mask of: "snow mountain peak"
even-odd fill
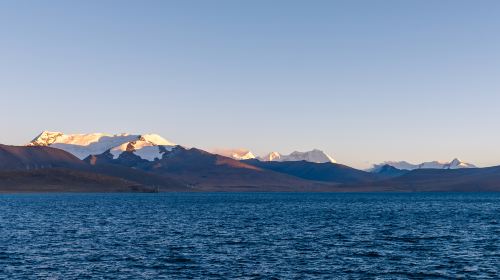
[[[277,152],[272,152],[262,157],[259,157],[259,160],[264,161],[280,161],[281,157],[281,154]]]
[[[250,150],[242,148],[232,149],[224,149],[218,148],[211,151],[215,154],[216,154],[231,158],[237,160],[244,160],[255,159],[256,157]]]
[[[145,148],[153,146],[175,146],[175,144],[155,134],[147,134],[141,135],[124,133],[118,134],[95,133],[83,134],[65,134],[61,132],[56,132],[44,131],[27,145],[30,146],[48,146],[64,150],[72,154],[81,159],[84,159],[91,155],[98,155],[108,151],[115,151],[111,153],[117,154],[120,151],[126,151],[133,150],[137,153],[144,148],[146,149],[142,152],[148,152],[145,157],[149,159],[152,157],[151,152],[152,148]]]
[[[335,163],[337,162],[334,159],[323,151],[316,149],[310,151],[304,152],[295,151],[288,155],[281,155],[280,153],[276,152],[269,153],[268,155],[258,158],[262,161],[306,161],[316,163],[328,163],[326,162]]]
[[[388,165],[396,168],[402,170],[428,169],[451,169],[472,168],[476,168],[476,166],[472,164],[462,161],[456,158],[449,162],[434,161],[419,163],[421,164],[414,164],[404,161],[388,161],[378,164],[372,165],[374,166],[367,171],[374,172],[379,172],[383,166]]]
[[[315,149],[310,151],[304,152],[295,151],[288,155],[283,155],[278,152],[272,152],[264,156],[256,157],[250,150],[241,148],[242,149],[222,149],[212,149],[211,152],[215,154],[221,155],[227,157],[237,160],[242,160],[257,159],[261,161],[276,161],[280,162],[291,161],[306,161],[316,163],[324,163],[328,162],[333,163],[337,163],[334,159],[321,150]]]
[[[63,136],[63,133],[59,132],[47,131],[43,131],[28,144],[28,146],[48,146],[55,142],[59,137]]]

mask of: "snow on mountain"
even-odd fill
[[[404,170],[427,169],[449,169],[472,168],[476,168],[476,166],[472,164],[460,161],[459,159],[455,159],[449,162],[445,162],[433,161],[416,164],[409,163],[405,161],[388,161],[378,164],[372,165],[374,166],[367,171],[374,172],[378,172],[383,166],[388,165],[392,166],[398,169]]]
[[[64,134],[60,132],[56,132],[44,131],[34,139],[27,145],[30,146],[48,146],[54,143],[59,138],[64,136]]]
[[[48,146],[64,150],[72,154],[81,159],[83,159],[91,155],[98,155],[110,150],[115,157],[119,156],[124,151],[131,151],[145,159],[152,160],[161,152],[158,146],[170,147],[176,145],[170,142],[158,135],[154,134],[137,135],[125,134],[117,134],[115,135],[102,133],[80,134],[66,134],[59,132],[54,132],[44,131],[27,145],[30,146]]]
[[[218,148],[216,149],[212,149],[211,151],[212,153],[232,158],[236,160],[244,160],[253,159],[257,157],[250,151],[246,149],[241,148],[239,149],[222,149]]]
[[[259,157],[260,162],[261,161],[280,161],[281,159],[281,154],[277,152],[272,152],[266,155],[267,156]]]
[[[445,168],[450,169],[470,168],[476,168],[478,167],[474,165],[469,163],[464,162],[456,158],[455,159],[448,163],[446,167],[445,165]]]
[[[306,152],[300,152],[296,151],[287,156],[282,156],[282,161],[300,161],[304,160],[310,162],[320,163],[329,162],[335,163],[336,161],[328,155],[322,151],[315,149],[314,150]]]
[[[155,134],[145,134],[140,136],[139,140],[148,142],[155,145],[168,146],[176,146],[176,144],[169,141],[165,139],[159,135]]]
[[[138,140],[136,140],[124,143],[117,147],[111,149],[110,152],[113,156],[114,159],[116,159],[125,151],[133,153],[141,158],[149,161],[153,161],[157,159],[162,159],[163,155],[166,151],[171,151],[176,145],[169,141],[156,134],[147,134],[143,135],[139,135]]]
[[[378,164],[374,164],[373,167],[368,169],[367,171],[374,172],[379,172],[380,169],[387,165],[394,167],[401,170],[412,170],[417,169],[419,168],[419,164],[413,164],[406,161],[385,161],[385,162]]]
[[[402,170],[412,170],[419,169],[420,164],[413,164],[406,161],[385,161],[385,162],[378,164],[374,164],[373,167],[368,169],[367,171],[377,173],[383,168],[388,165],[396,168]]]
[[[320,150],[315,149],[307,152],[301,152],[295,151],[288,155],[282,155],[276,152],[272,152],[264,157],[260,157],[259,160],[264,161],[306,161],[316,163],[327,163],[325,162],[337,163],[334,159],[324,152]]]
[[[277,152],[272,152],[264,156],[260,157],[256,157],[252,152],[247,149],[221,149],[219,148],[210,150],[210,152],[216,154],[232,158],[238,160],[257,159],[261,161],[305,161],[317,163],[323,163],[328,162],[337,163],[334,159],[322,151],[315,149],[311,151],[305,152],[300,152],[296,151],[288,155],[282,155]]]

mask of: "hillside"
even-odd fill
[[[174,150],[166,152],[163,158],[152,162],[141,158],[132,152],[123,152],[116,160],[111,153],[104,153],[100,155],[87,158],[86,161],[94,165],[111,164],[131,167],[171,178],[184,183],[190,187],[198,190],[209,191],[317,191],[321,189],[330,187],[324,184],[310,181],[253,166],[244,162],[222,156],[209,153],[195,148],[187,149],[177,146]]]
[[[290,175],[308,180],[319,181],[343,184],[348,183],[372,182],[380,178],[377,174],[370,173],[352,168],[344,165],[332,163],[316,163],[304,161],[294,161],[282,162],[250,160],[244,162],[256,167]]]
[[[368,183],[362,184],[353,184],[345,187],[356,188],[360,188],[365,190],[374,191],[416,192],[496,192],[500,191],[500,166],[495,167],[483,168],[473,168],[449,170],[435,169],[421,169],[412,171],[395,178]]]

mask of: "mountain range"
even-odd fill
[[[217,154],[228,157],[238,160],[244,160],[257,159],[261,161],[276,161],[280,162],[289,161],[305,161],[317,163],[324,163],[328,162],[333,163],[337,163],[334,159],[323,151],[316,149],[309,151],[303,152],[295,151],[287,155],[281,154],[278,152],[271,152],[264,156],[256,156],[254,153],[247,149],[242,148],[238,149],[222,149],[218,148],[216,149],[212,149],[211,152]]]
[[[391,166],[398,169],[404,170],[427,169],[450,169],[473,168],[478,168],[474,165],[457,159],[453,159],[452,161],[448,162],[443,162],[435,161],[425,162],[418,164],[414,164],[404,161],[387,161],[380,164],[376,164],[371,168],[367,171],[373,172],[377,172],[383,167],[387,165]]]
[[[184,147],[155,134],[106,134],[102,133],[80,134],[68,134],[44,131],[25,146],[12,146],[0,145],[0,191],[7,192],[102,192],[235,191],[339,192],[354,191],[500,191],[500,167],[481,168],[456,160],[447,163],[432,162],[415,165],[404,162],[387,162],[375,166],[368,171],[359,170],[336,162],[332,157],[316,148],[308,152],[293,152],[287,156],[276,152],[260,157],[245,149],[215,149],[210,153],[201,149]]]

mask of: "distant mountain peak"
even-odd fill
[[[461,159],[455,158],[449,163],[448,164],[448,169],[466,168],[476,168],[478,167],[474,165],[460,160]]]
[[[222,149],[221,148],[209,150],[213,153],[234,159],[239,160],[257,159],[261,161],[304,161],[316,163],[327,163],[325,162],[337,163],[334,159],[324,152],[318,149],[314,149],[310,151],[304,152],[295,151],[288,155],[283,155],[278,152],[272,152],[264,156],[260,157],[256,157],[250,150],[241,148],[239,149]]]
[[[409,172],[408,170],[399,169],[393,166],[386,164],[382,166],[377,170],[372,172],[377,174],[386,178],[389,178],[399,176]]]
[[[388,164],[383,165],[380,169],[379,172],[391,171],[396,170],[401,170],[397,168]]]
[[[333,163],[337,163],[334,159],[323,151],[316,149],[310,151],[304,152],[295,151],[288,155],[282,155],[277,152],[273,152],[263,157],[258,158],[262,161],[306,161],[316,163],[324,163],[328,162]]]
[[[381,168],[387,165],[394,167],[401,170],[429,169],[451,169],[472,168],[476,168],[476,166],[472,164],[462,161],[456,158],[449,162],[433,161],[425,162],[418,164],[414,164],[404,161],[388,161],[378,164],[372,165],[374,166],[367,171],[378,173],[381,169]]]
[[[277,152],[270,152],[270,153],[262,157],[259,157],[259,160],[264,161],[279,161],[281,158],[281,154]]]
[[[212,153],[231,158],[237,160],[242,160],[255,159],[256,157],[250,150],[242,148],[232,149],[218,148],[210,150]]]

